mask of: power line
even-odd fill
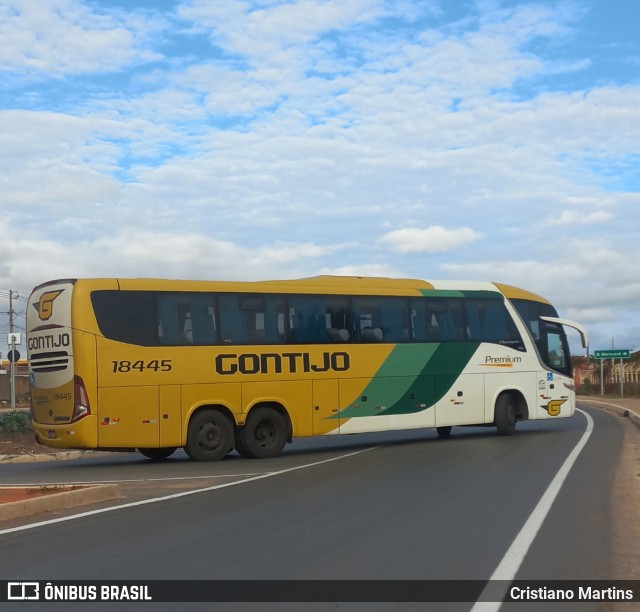
[[[9,334],[14,332],[15,323],[16,311],[14,307],[14,300],[19,300],[25,302],[29,301],[25,298],[22,298],[18,292],[11,289],[0,289],[0,296],[8,298],[9,302],[9,310],[7,314],[9,315],[9,320],[8,324],[9,330]]]
[[[28,297],[23,296],[17,291],[0,289],[0,297],[10,298],[12,295],[12,299],[26,303],[28,302]]]

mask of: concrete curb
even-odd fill
[[[607,402],[591,399],[579,398],[578,401],[587,404],[596,404],[596,407],[613,412],[623,417],[629,418],[636,426],[640,427],[640,415],[630,408]]]
[[[0,521],[8,520],[45,512],[49,512],[71,508],[92,503],[100,502],[122,497],[120,487],[115,484],[107,484],[103,485],[90,485],[70,491],[49,494],[31,499],[0,504]]]
[[[83,451],[63,451],[65,452],[29,454],[21,455],[0,455],[0,462],[5,463],[23,463],[56,460],[63,460],[76,459],[82,457],[84,453]]]
[[[0,463],[24,463],[48,461],[59,460],[72,460],[79,459],[85,456],[96,456],[100,454],[109,454],[105,452],[101,453],[96,451],[88,450],[72,450],[68,451],[61,451],[53,453],[45,453],[18,455],[0,455]]]

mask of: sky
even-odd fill
[[[640,57],[640,3],[636,0],[211,0],[0,0],[0,312],[0,351],[4,352],[9,290],[18,292],[16,330],[24,329],[25,301],[34,285],[56,278],[99,276],[255,280],[334,274],[496,281],[516,285],[549,298],[563,317],[583,323],[591,335],[591,349],[640,348]]]

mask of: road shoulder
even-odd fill
[[[636,580],[640,574],[640,499],[640,399],[599,399],[579,396],[578,403],[610,412],[619,420],[624,430],[624,439],[618,466],[612,488],[612,516],[613,520],[612,541],[611,579],[622,580]],[[612,606],[610,610],[617,610],[618,606]]]

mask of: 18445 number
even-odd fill
[[[117,373],[142,372],[150,370],[156,372],[167,372],[172,370],[172,360],[168,359],[163,360],[155,360],[145,361],[141,360],[133,361],[124,360],[116,361],[112,361],[112,372]]]

